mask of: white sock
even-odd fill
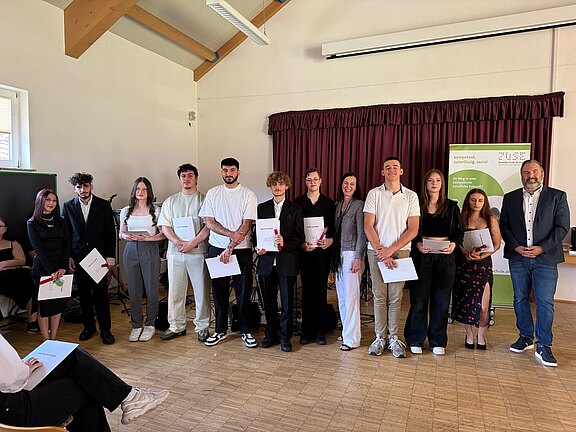
[[[133,399],[137,393],[137,389],[133,387],[132,387],[130,392],[127,396],[123,401],[123,402],[127,402]]]

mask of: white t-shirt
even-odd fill
[[[384,247],[388,247],[398,240],[407,229],[407,221],[409,217],[416,216],[420,216],[420,209],[418,197],[416,193],[402,186],[399,192],[395,194],[387,190],[384,185],[370,190],[366,199],[363,211],[375,215],[375,229],[378,234],[380,242]],[[410,243],[408,243],[400,249],[410,249]],[[368,248],[373,249],[369,241]]]
[[[236,231],[242,224],[244,220],[257,220],[257,198],[254,192],[240,184],[234,188],[228,188],[224,185],[220,185],[210,189],[207,193],[205,200],[200,211],[199,216],[203,218],[212,217],[225,228],[232,231]],[[210,245],[223,249],[227,248],[230,242],[230,238],[217,233],[211,230],[209,240]],[[249,231],[244,240],[234,249],[244,249],[252,247],[251,238],[251,234]]]
[[[152,236],[157,233],[157,227],[153,225],[152,217],[150,214],[137,216],[132,214],[128,219],[126,223],[129,232],[132,231],[146,231]],[[124,224],[129,207],[127,206],[121,210],[120,217],[120,222]],[[158,208],[156,208],[155,213],[157,223],[160,212]]]
[[[158,222],[158,226],[169,226],[173,228],[173,218],[192,216],[195,233],[198,234],[204,226],[199,217],[199,211],[205,198],[201,191],[191,195],[186,195],[180,192],[169,197],[163,202]],[[204,241],[191,251],[190,254],[199,253],[207,253],[207,242]],[[168,254],[181,254],[175,246],[169,240]]]
[[[0,333],[0,392],[5,393],[15,393],[23,389],[23,387],[27,384],[29,376],[29,370],[28,365],[24,364],[15,350],[4,338]]]

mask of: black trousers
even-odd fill
[[[61,424],[72,414],[73,421],[67,428],[70,432],[106,432],[110,430],[103,407],[111,411],[115,410],[131,391],[131,387],[84,350],[77,348],[32,391],[23,390],[16,393],[0,393],[0,422],[16,426],[55,426]]]
[[[96,329],[96,322],[94,316],[95,312],[100,332],[105,331],[110,331],[111,327],[111,318],[108,293],[108,278],[106,275],[98,284],[77,264],[74,272],[79,292],[82,320],[85,329],[95,331]]]
[[[235,291],[237,305],[239,326],[242,333],[250,333],[251,331],[247,323],[248,309],[252,293],[253,271],[252,249],[237,249],[232,252],[237,258],[241,274],[230,277],[225,277],[212,279],[212,286],[216,318],[216,322],[215,331],[219,333],[226,333],[228,329],[228,320],[230,289],[231,283]],[[210,245],[208,253],[209,258],[215,257],[221,254],[225,250]]]
[[[301,252],[299,261],[302,286],[302,337],[311,339],[324,336],[326,331],[325,326],[327,303],[327,285],[330,265],[331,251],[318,248],[311,252]]]
[[[431,348],[436,347],[447,347],[447,334],[448,314],[450,298],[455,276],[455,260],[453,254],[430,254],[415,255],[415,264],[419,280],[410,288],[410,308],[404,331],[406,343],[410,346],[422,346],[427,336]]]
[[[260,278],[266,321],[265,336],[270,339],[277,339],[283,342],[289,342],[293,334],[293,316],[294,288],[296,280],[296,276],[280,276],[275,265],[269,275],[261,275]],[[278,315],[278,291],[280,291],[281,308],[280,317]]]

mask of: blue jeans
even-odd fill
[[[552,327],[554,315],[554,298],[558,276],[557,265],[548,265],[540,263],[537,259],[519,257],[508,260],[514,293],[514,306],[517,327],[521,336],[530,338],[534,337],[534,324],[530,307],[530,291],[533,286],[536,305],[536,339],[538,345],[552,346]]]

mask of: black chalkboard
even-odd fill
[[[27,234],[26,223],[33,213],[35,197],[39,190],[46,188],[56,191],[57,183],[57,178],[56,174],[29,172],[24,172],[4,171],[0,170],[0,217],[5,220],[8,226],[8,236],[19,242],[26,252],[31,249]]]

